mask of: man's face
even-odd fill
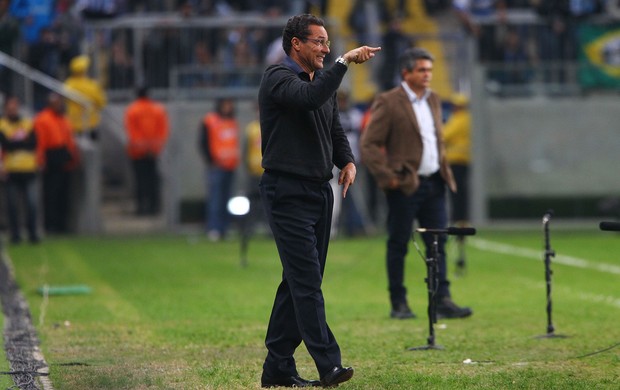
[[[403,72],[405,81],[412,90],[418,92],[424,91],[430,87],[430,83],[432,79],[432,75],[433,65],[432,61],[427,59],[418,59],[415,64],[415,67],[410,71],[404,70]]]
[[[324,67],[324,60],[326,55],[329,54],[330,50],[326,43],[328,42],[328,35],[326,29],[322,26],[314,25],[310,25],[308,29],[310,33],[308,37],[300,41],[298,56],[304,70],[313,72]]]
[[[56,94],[52,94],[49,98],[49,106],[55,113],[59,114],[63,114],[65,109],[64,105],[64,101],[62,97],[60,95]]]
[[[5,106],[5,115],[9,118],[14,119],[19,117],[20,105],[20,103],[18,99],[13,97],[6,101]]]
[[[222,102],[221,111],[221,115],[227,117],[231,117],[233,116],[234,108],[234,104],[232,100],[225,100]]]

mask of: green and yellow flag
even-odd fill
[[[616,88],[620,87],[620,24],[608,25],[590,25],[586,24],[581,26],[579,30],[580,54],[580,62],[582,65],[579,72],[579,79],[582,86],[587,88],[592,87],[605,87]]]

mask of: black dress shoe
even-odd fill
[[[321,386],[321,382],[316,380],[310,381],[302,378],[298,375],[290,376],[278,377],[270,378],[272,377],[267,377],[263,374],[261,378],[261,388],[286,387],[317,387]]]
[[[439,319],[464,318],[472,315],[473,311],[468,307],[461,307],[457,305],[448,297],[444,297],[437,302],[436,312],[438,320]]]
[[[320,382],[323,387],[334,387],[341,383],[349,380],[353,376],[354,370],[352,367],[348,367],[336,366],[330,371],[322,377]]]
[[[390,317],[396,319],[401,319],[416,318],[416,316],[411,310],[406,302],[404,303],[400,303],[396,305],[394,305],[392,311],[391,309]]]

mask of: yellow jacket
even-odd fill
[[[468,109],[460,109],[451,114],[443,129],[443,137],[445,145],[446,157],[447,161],[451,164],[469,164],[471,160],[471,142],[470,138],[471,128],[471,115]]]
[[[0,142],[3,152],[3,166],[6,172],[11,173],[32,173],[36,172],[38,167],[36,155],[36,136],[33,130],[33,125],[31,120],[27,118],[21,118],[17,121],[13,122],[5,118],[0,118]]]
[[[101,111],[107,103],[107,97],[98,82],[84,75],[70,76],[65,82],[65,87],[81,94],[89,100],[93,106],[90,110],[84,108],[77,103],[69,99],[67,101],[67,115],[75,132],[80,133],[86,130],[95,128],[99,125],[101,118]]]

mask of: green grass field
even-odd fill
[[[452,292],[457,302],[474,308],[474,316],[464,320],[442,320],[436,325],[437,343],[446,348],[440,351],[408,351],[408,347],[425,345],[428,333],[424,263],[412,246],[406,267],[410,304],[419,317],[413,320],[390,320],[384,263],[385,237],[332,241],[324,282],[328,321],[341,346],[344,364],[355,366],[356,374],[341,389],[620,389],[620,346],[585,357],[581,356],[617,345],[620,341],[620,236],[606,232],[563,229],[551,233],[551,244],[558,254],[554,262],[553,296],[555,332],[571,336],[564,339],[541,339],[534,337],[546,333],[545,293],[542,231],[480,231],[468,244],[468,271],[464,277],[452,277]],[[42,348],[51,370],[51,380],[56,389],[258,389],[262,362],[266,352],[262,341],[281,269],[272,240],[259,237],[250,243],[248,268],[239,267],[239,245],[236,241],[212,243],[200,236],[165,235],[142,237],[48,239],[38,246],[21,245],[7,249],[42,341]],[[35,290],[45,284],[56,285],[88,284],[94,291],[86,295],[50,296],[46,302]],[[312,361],[302,346],[296,356],[301,376],[313,379],[318,376]]]

